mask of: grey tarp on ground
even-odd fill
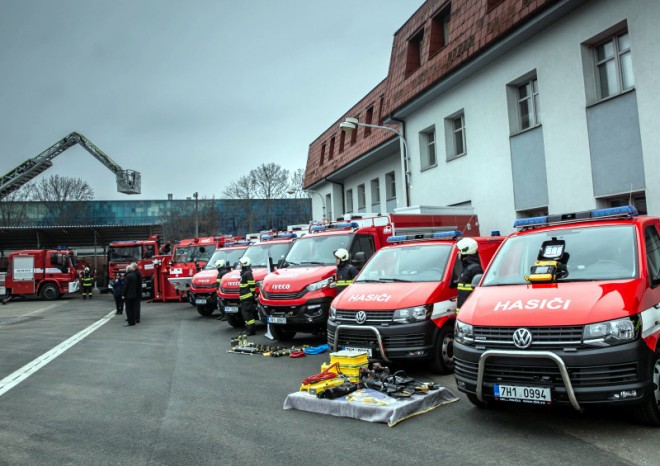
[[[284,410],[293,409],[375,422],[386,423],[391,427],[410,417],[427,412],[439,406],[457,401],[459,400],[451,391],[443,387],[421,394],[415,394],[409,398],[394,398],[373,389],[362,389],[348,395],[332,400],[319,398],[304,391],[296,392],[288,395],[284,403]]]

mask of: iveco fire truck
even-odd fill
[[[8,269],[5,279],[5,296],[2,302],[4,304],[16,296],[39,296],[45,300],[54,300],[65,294],[77,292],[79,288],[78,278],[75,266],[75,257],[73,252],[65,247],[52,250],[24,250],[11,253],[8,259]]]
[[[216,261],[221,259],[225,261],[230,267],[234,267],[238,260],[245,252],[251,243],[248,241],[238,241],[234,243],[226,243],[224,247],[216,250],[202,271],[198,272],[193,276],[190,288],[190,292],[200,316],[211,316],[219,304],[217,290],[217,277],[218,273],[215,265]]]
[[[282,267],[264,278],[259,294],[260,311],[270,325],[271,334],[278,340],[291,340],[297,332],[325,334],[330,303],[337,294],[333,285],[336,268],[333,252],[342,247],[349,251],[352,265],[360,269],[375,252],[386,244],[386,239],[395,233],[411,234],[441,229],[467,231],[477,228],[477,218],[469,210],[456,208],[445,208],[442,214],[432,215],[408,214],[391,214],[363,218],[354,216],[347,221],[310,226],[310,234],[298,238],[285,258]]]
[[[107,286],[111,280],[115,280],[119,275],[124,273],[127,266],[134,262],[138,264],[138,268],[143,280],[143,293],[148,293],[151,297],[153,293],[154,257],[159,254],[159,235],[154,235],[145,240],[125,240],[112,242],[108,247],[107,259],[108,279]]]
[[[334,299],[330,308],[328,323],[328,344],[334,351],[345,349],[365,352],[373,359],[383,360],[387,363],[397,360],[426,359],[435,373],[449,373],[453,368],[453,331],[455,319],[458,278],[462,272],[462,264],[455,247],[456,241],[464,235],[459,231],[444,231],[421,235],[398,235],[387,238],[388,246],[378,250],[362,270],[353,283]],[[472,237],[478,243],[478,253],[484,269],[504,237]],[[476,235],[480,232],[475,228],[468,233]]]
[[[276,233],[267,235],[261,234],[259,242],[248,247],[244,255],[250,258],[252,271],[256,286],[257,296],[261,282],[269,272],[276,269],[281,263],[298,235],[293,233]],[[227,321],[232,327],[244,328],[244,320],[240,312],[239,292],[240,288],[240,270],[235,270],[223,276],[218,293],[218,297],[227,317]]]
[[[484,407],[499,402],[550,405],[568,405],[579,411],[594,404],[625,406],[643,423],[660,426],[660,217],[638,216],[634,207],[624,206],[517,220],[513,226],[520,230],[508,236],[496,254],[477,287],[462,307],[456,322],[454,356],[457,387],[477,406]]]

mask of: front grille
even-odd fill
[[[582,346],[583,326],[572,326],[570,327],[526,327],[532,334],[532,343],[529,350],[554,349],[568,347],[576,348]],[[502,349],[504,348],[515,349],[513,341],[513,334],[519,327],[474,327],[475,345],[489,349]]]
[[[195,289],[204,290],[213,290],[217,288],[218,287],[214,284],[208,285],[199,285],[193,284],[193,285]]]
[[[367,318],[364,324],[391,323],[395,311],[370,310],[365,312]],[[350,310],[340,310],[338,309],[336,313],[336,320],[340,322],[352,323],[356,322],[355,316],[358,311]]]
[[[495,362],[486,362],[484,373],[484,383],[526,384],[537,385],[564,386],[557,364],[551,364],[528,363],[533,360],[527,360],[526,364],[507,365]],[[637,367],[635,363],[626,363],[613,365],[584,367],[567,367],[571,382],[574,387],[582,387],[605,386],[633,382],[638,380]],[[457,376],[476,381],[478,373],[478,364],[454,358],[454,369]]]
[[[301,291],[294,293],[277,293],[267,292],[261,289],[261,295],[266,299],[275,300],[279,300],[298,299],[303,297],[307,292],[306,288]]]
[[[239,290],[234,288],[229,288],[221,287],[220,290],[223,294],[227,294],[239,296]]]
[[[378,348],[378,344],[376,335],[373,331],[365,330],[341,329],[339,334],[338,347],[346,346],[359,347]],[[381,337],[385,348],[412,348],[424,346],[425,340],[425,333],[418,333],[416,334],[406,334],[387,336],[382,334]],[[331,330],[328,334],[328,344],[333,346],[335,335]]]

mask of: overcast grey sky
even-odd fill
[[[41,177],[57,174],[83,178],[94,188],[96,199],[163,199],[171,192],[176,199],[190,197],[196,190],[201,197],[220,197],[226,186],[262,163],[274,162],[291,171],[305,167],[309,144],[386,76],[394,33],[425,2],[421,0],[360,0],[349,3],[305,0],[0,0],[0,176],[46,149],[74,130],[83,134],[120,165],[142,173],[142,195],[117,194],[114,175],[77,144],[60,155]]]

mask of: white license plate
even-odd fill
[[[279,324],[286,324],[286,318],[284,317],[276,317],[268,316],[268,323]]]
[[[205,299],[197,298],[199,299],[195,299],[195,303],[199,305],[202,305],[207,303],[207,300]]]
[[[494,397],[498,400],[540,404],[551,404],[551,390],[547,387],[535,387],[521,386],[499,385],[495,384],[494,387]]]
[[[234,306],[226,306],[224,309],[225,313],[230,313],[235,314],[233,313],[238,313],[238,307]]]
[[[343,349],[348,351],[352,351],[356,352],[365,353],[370,357],[372,356],[372,350],[369,348],[365,348],[347,347],[346,345]]]

